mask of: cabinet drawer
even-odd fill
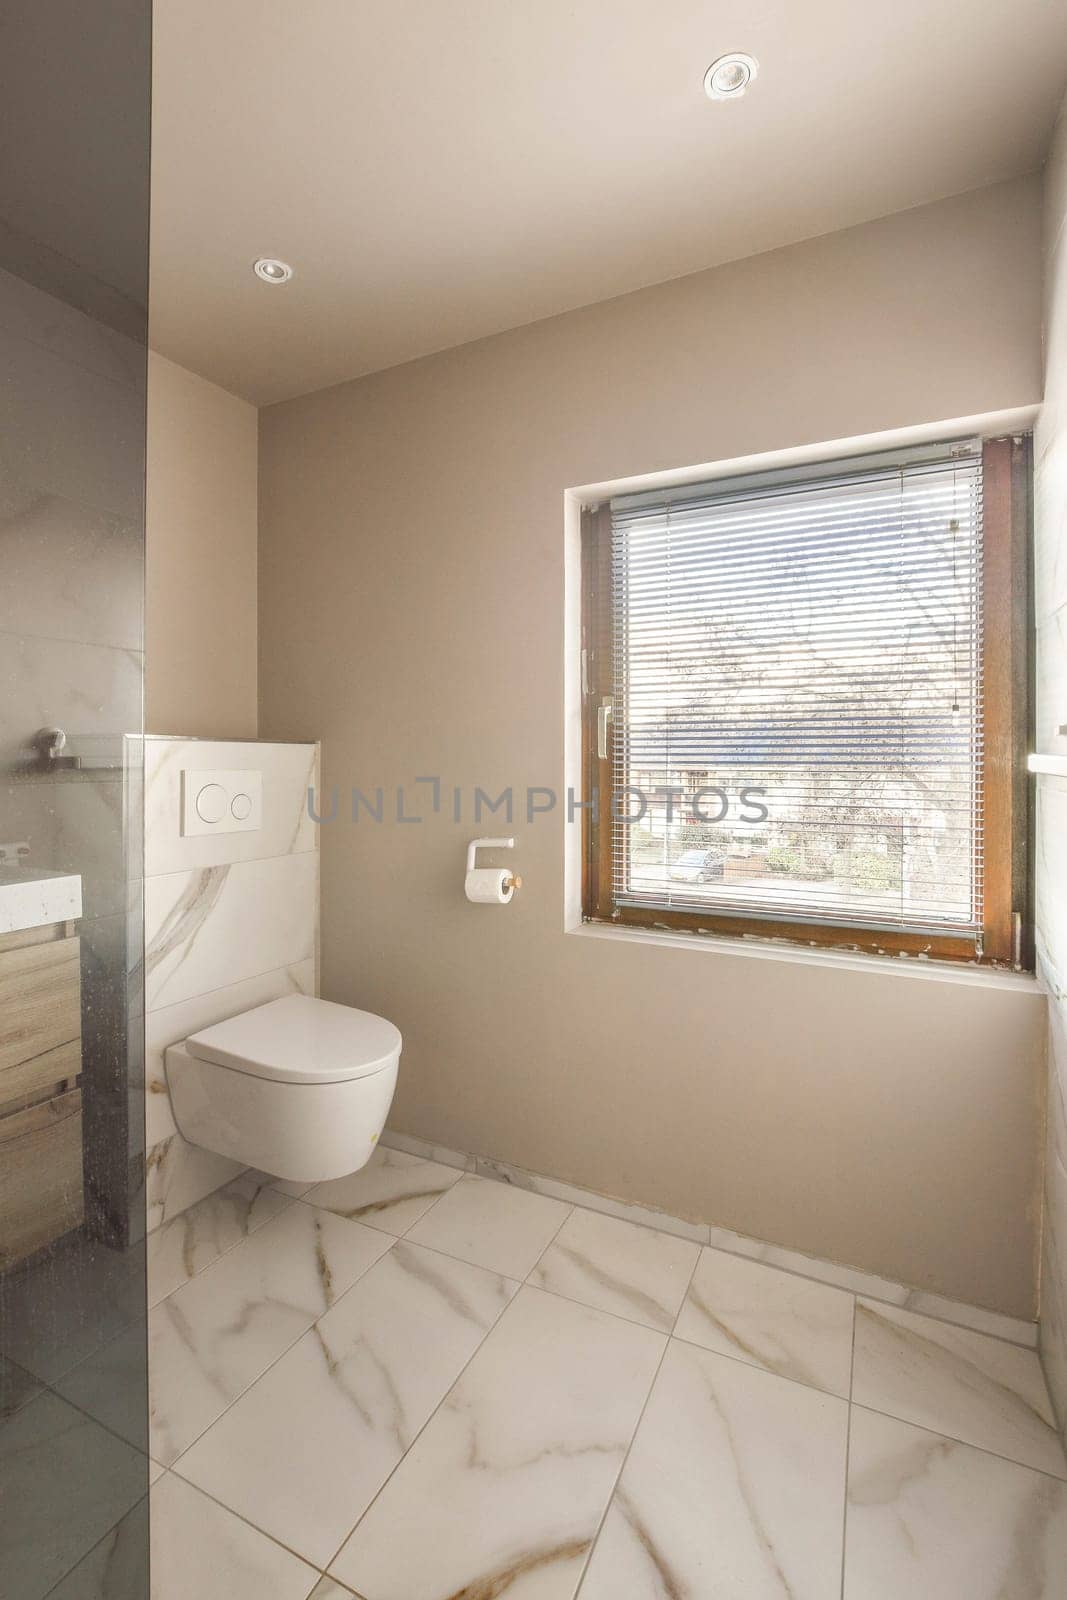
[[[23,1104],[53,1097],[65,1089],[74,1087],[82,1068],[81,1041],[76,1039],[23,1062],[10,1065],[0,1070],[0,1117],[5,1117]]]
[[[0,1267],[7,1268],[82,1223],[84,1212],[82,1168],[82,1091],[75,1090],[0,1119]]]
[[[0,951],[0,1072],[80,1037],[80,940],[76,937],[68,937]]]

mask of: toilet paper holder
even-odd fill
[[[477,853],[479,849],[490,848],[512,849],[515,845],[515,837],[499,838],[483,837],[470,841],[467,851],[466,862],[466,872],[468,877],[477,869]],[[522,886],[521,876],[510,874],[504,880],[504,886],[510,894]]]

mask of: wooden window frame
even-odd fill
[[[984,834],[983,925],[979,950],[974,935],[934,934],[690,910],[616,905],[613,899],[611,787],[613,740],[609,721],[606,759],[598,755],[598,707],[613,691],[611,520],[608,504],[587,508],[582,517],[582,610],[583,686],[582,795],[589,804],[583,812],[583,913],[585,921],[726,937],[755,937],[837,950],[920,957],[1025,970],[1033,967],[1029,806],[1026,752],[1031,735],[1032,655],[1029,603],[1029,556],[1032,513],[1032,450],[1029,435],[987,439],[983,444],[982,661],[983,758],[980,775],[980,825]]]

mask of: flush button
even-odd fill
[[[211,783],[200,789],[196,797],[196,809],[199,816],[205,823],[218,823],[225,814],[227,802],[226,792],[221,785]]]
[[[241,792],[233,797],[230,807],[231,813],[235,819],[242,821],[248,818],[252,809],[252,800],[248,794]]]

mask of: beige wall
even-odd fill
[[[151,641],[146,658],[146,729],[150,732],[224,738],[255,737],[257,729],[257,409],[248,403],[152,352],[149,357],[146,527],[146,637]]]
[[[1040,752],[1067,755],[1067,737],[1056,731],[1067,722],[1067,104],[1065,100],[1045,174],[1044,270],[1045,274],[1045,400],[1035,433],[1035,558],[1038,659],[1037,745]],[[1067,778],[1038,777],[1037,917],[1040,963],[1051,995],[1044,1231],[1041,1294],[1041,1346],[1051,1388],[1062,1421],[1067,1428]]]
[[[323,829],[322,993],[391,1015],[406,1039],[393,1125],[405,1131],[1014,1313],[1032,1315],[1044,1009],[1034,987],[905,974],[890,964],[831,964],[564,932],[564,821],[515,822],[525,886],[509,909],[472,908],[460,894],[465,840],[500,825],[450,822],[450,787],[564,786],[565,595],[563,506],[567,487],[1036,403],[1040,396],[1038,182],[1027,179],[945,202],[598,305],[265,410],[261,415],[260,712],[266,737],[323,739],[324,785],[392,788],[434,773],[445,783],[444,810],[417,826],[338,821]]]

